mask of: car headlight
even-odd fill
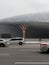
[[[10,44],[8,41],[7,44]]]

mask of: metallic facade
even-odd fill
[[[33,23],[32,24],[29,24],[29,23],[20,23],[20,22],[19,23],[16,23],[16,22],[15,23],[0,23],[0,37],[1,37],[1,34],[10,34],[11,35],[11,37],[22,37],[23,34],[21,28],[19,27],[24,24],[27,25],[27,29],[26,29],[26,36],[25,36],[26,38],[49,38],[49,27],[48,26],[49,24],[47,25],[47,27],[46,27],[46,24],[41,24],[40,22],[39,24]],[[45,25],[43,26],[43,25]],[[41,24],[41,25],[40,25]]]

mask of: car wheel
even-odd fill
[[[48,48],[47,53],[49,53],[49,49]]]
[[[1,47],[5,47],[5,45],[4,44],[0,44]]]
[[[19,42],[19,45],[22,45],[22,42]]]

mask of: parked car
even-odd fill
[[[41,42],[40,47],[41,52],[45,52],[49,51],[49,41],[45,42]]]
[[[24,42],[24,38],[20,37],[15,37],[17,38],[12,38],[7,42],[10,44],[16,44],[19,43],[17,44],[22,45]]]
[[[5,39],[0,38],[0,47],[4,47],[7,46],[7,43]]]

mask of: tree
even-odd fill
[[[27,30],[27,25],[22,24],[21,26],[20,24],[20,27],[23,32],[23,38],[25,38],[26,28]]]

